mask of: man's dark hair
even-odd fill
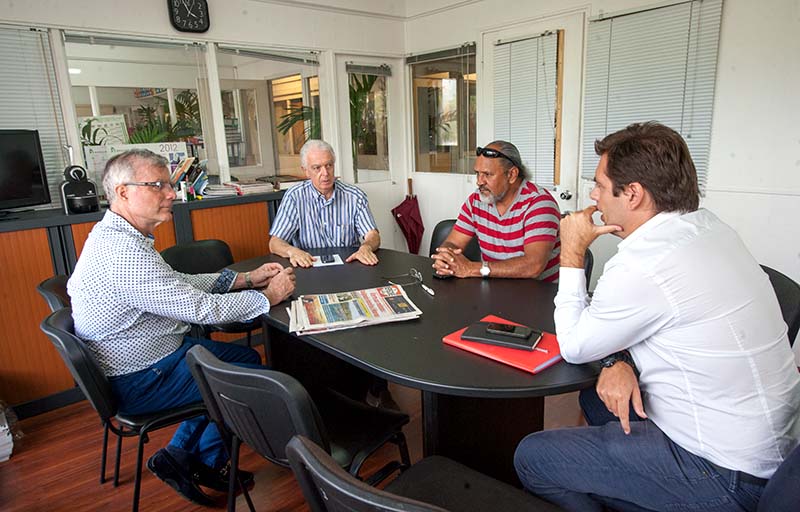
[[[598,155],[606,155],[607,161],[606,172],[613,186],[613,195],[618,196],[627,184],[639,182],[652,196],[658,212],[689,212],[697,210],[699,206],[699,191],[696,170],[687,146],[683,138],[675,130],[655,122],[632,124],[595,142],[595,150]]]

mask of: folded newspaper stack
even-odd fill
[[[401,321],[418,318],[422,313],[408,297],[400,285],[388,285],[382,287],[360,290],[318,295],[304,295],[293,301],[289,312],[291,333],[310,334],[351,328],[382,323]]]

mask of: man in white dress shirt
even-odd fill
[[[589,427],[546,431],[527,436],[520,444],[514,459],[519,477],[528,490],[568,510],[600,511],[606,506],[620,510],[695,510],[754,511],[765,483],[800,439],[800,382],[777,301],[770,282],[734,231],[710,212],[700,208],[696,172],[685,142],[675,131],[655,123],[634,124],[595,143],[595,151],[601,156],[591,197],[598,204],[566,217],[561,224],[561,272],[554,319],[563,357],[570,363],[603,362],[596,390],[582,392],[581,403]],[[583,267],[584,251],[599,234],[612,233],[622,238],[616,255],[607,262],[591,301],[587,297]],[[592,213],[600,210],[603,226],[593,224]]]

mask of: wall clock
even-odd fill
[[[209,29],[210,23],[208,7],[206,0],[168,0],[169,18],[174,28],[180,31],[187,32],[205,32]]]

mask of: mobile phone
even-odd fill
[[[534,350],[543,337],[541,332],[527,327],[483,322],[476,322],[468,327],[461,337],[465,340],[494,345],[530,351]],[[529,336],[525,338],[512,336],[511,332],[515,332],[518,330],[526,330],[530,332]],[[503,329],[503,333],[496,329],[492,332],[487,329],[488,325],[494,325],[499,326]],[[504,332],[508,328],[510,332]]]
[[[524,339],[529,339],[533,331],[531,328],[523,326],[499,323],[488,323],[486,326],[487,333],[504,335]]]
[[[320,257],[321,263],[330,263],[334,262],[334,256],[332,255],[321,255]]]

